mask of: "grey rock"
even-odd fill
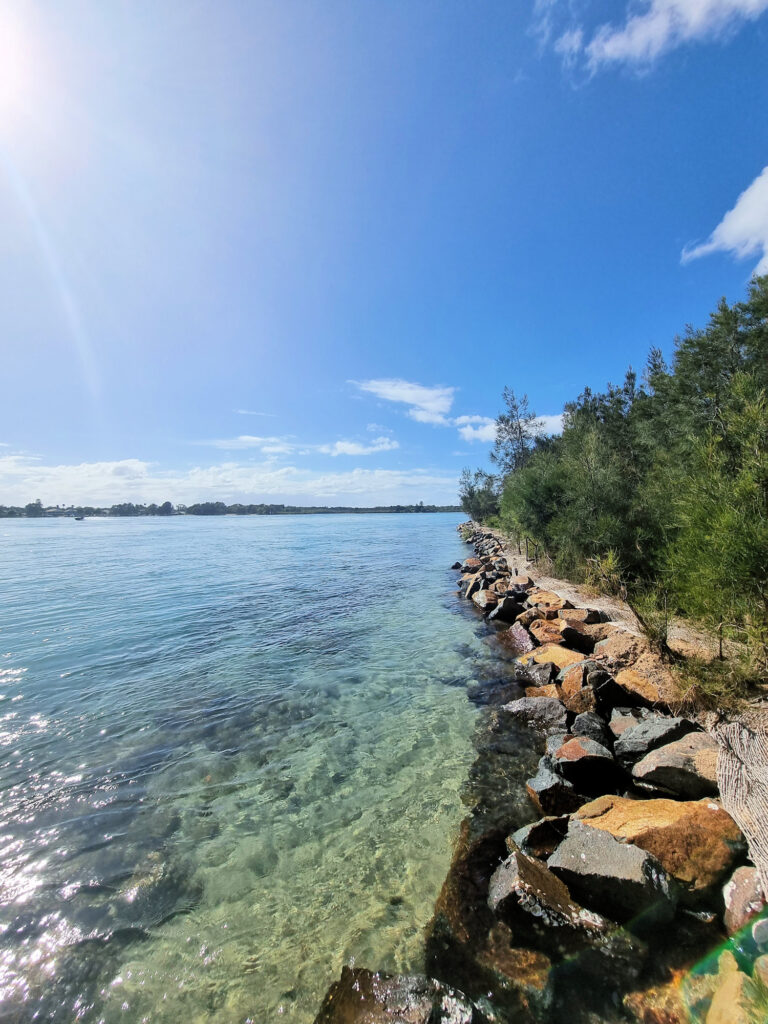
[[[646,708],[640,707],[624,707],[619,706],[613,708],[610,714],[609,727],[614,736],[618,738],[623,732],[648,718],[653,716],[654,712]]]
[[[495,608],[488,616],[489,621],[496,621],[508,623],[514,623],[515,619],[523,610],[523,606],[512,597],[507,595],[501,599]]]
[[[613,920],[628,921],[642,915],[652,916],[656,920],[671,916],[674,910],[675,894],[670,878],[656,859],[633,844],[619,842],[605,831],[572,822],[565,839],[548,861],[549,868],[562,879],[577,899]]]
[[[599,743],[585,736],[572,736],[559,748],[551,754],[555,764],[555,770],[574,785],[580,793],[600,794],[613,791],[624,774],[620,767],[615,761],[610,750]]]
[[[529,856],[545,859],[551,855],[566,835],[570,819],[568,815],[547,816],[518,829],[507,841],[507,845],[511,852],[516,847]]]
[[[612,741],[612,736],[603,718],[595,712],[586,712],[576,716],[570,729],[573,735],[585,736],[610,749]]]
[[[557,732],[565,732],[567,727],[567,713],[565,708],[559,700],[553,698],[539,697],[524,697],[502,706],[502,710],[512,713],[522,720],[548,733]]]
[[[634,765],[632,772],[633,778],[646,786],[650,785],[663,792],[667,792],[686,799],[695,799],[718,794],[717,769],[718,743],[708,733],[693,732],[676,741],[653,750]]]
[[[552,662],[537,663],[532,661],[525,665],[519,664],[515,667],[515,675],[517,680],[522,684],[528,686],[542,686],[547,685],[554,679],[556,672],[556,667]]]
[[[638,760],[653,750],[681,738],[689,733],[697,731],[696,725],[685,718],[667,717],[652,714],[643,720],[621,732],[614,745],[614,752],[617,758],[626,763]]]
[[[573,784],[554,771],[548,766],[547,759],[542,758],[536,775],[527,781],[526,789],[531,800],[538,811],[543,815],[548,816],[566,814],[578,809],[590,798],[578,794]]]

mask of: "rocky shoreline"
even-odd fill
[[[425,940],[425,976],[392,977],[348,966],[326,995],[314,1024],[541,1024],[545,1022],[668,1024],[754,1024],[768,1020],[768,922],[759,870],[750,862],[747,840],[719,798],[718,742],[698,719],[674,713],[679,697],[675,680],[640,635],[615,622],[600,608],[580,607],[556,592],[537,587],[492,532],[464,523],[463,536],[476,555],[457,563],[459,594],[481,612],[508,671],[469,696],[486,706],[476,737],[477,754],[464,797],[469,808]]]

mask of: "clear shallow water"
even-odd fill
[[[0,935],[0,1020],[311,1022],[326,988],[345,962],[397,970],[419,970],[424,928],[444,877],[462,810],[459,793],[471,761],[474,714],[464,688],[490,661],[477,620],[456,597],[451,562],[467,553],[454,531],[460,515],[416,515],[0,521]]]

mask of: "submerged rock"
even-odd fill
[[[331,986],[315,1019],[314,1024],[418,1024],[486,1024],[487,1019],[471,1001],[460,992],[433,979],[422,976],[392,976],[359,968],[344,966],[339,980]]]

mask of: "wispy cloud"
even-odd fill
[[[239,415],[256,416],[261,417],[276,418],[276,414],[261,411],[257,411],[246,409],[239,408],[234,411]]]
[[[728,252],[740,259],[757,256],[762,256],[753,273],[760,275],[768,273],[768,165],[738,198],[733,208],[726,213],[706,242],[684,249],[682,255],[683,263],[717,252]]]
[[[355,468],[347,471],[321,473],[292,466],[277,466],[273,463],[247,464],[231,462],[182,470],[165,469],[138,459],[70,465],[51,465],[19,456],[0,456],[0,490],[5,504],[23,504],[38,497],[45,503],[106,505],[123,501],[160,502],[167,499],[188,504],[202,500],[282,502],[292,504],[335,504],[364,505],[424,502],[455,503],[457,484],[455,474],[421,468],[394,470]]]
[[[589,36],[583,26],[569,19],[568,10],[571,5],[559,3],[555,0],[535,0],[531,31],[545,43],[551,42],[555,51],[560,54],[566,66],[572,66],[578,62],[593,74],[606,67],[621,65],[648,67],[663,55],[688,43],[720,40],[747,22],[757,20],[768,8],[768,0],[644,0],[627,4],[623,20],[617,24],[602,24]]]
[[[264,451],[268,449],[273,453],[290,453],[297,447],[290,439],[283,437],[247,435],[240,435],[233,438],[203,441],[198,443],[224,450],[231,451],[253,449]]]
[[[363,391],[374,395],[378,398],[407,406],[406,413],[409,417],[419,422],[441,425],[451,425],[447,415],[452,408],[456,387],[427,386],[399,379],[376,379],[364,381],[351,381]]]
[[[496,420],[492,418],[478,415],[465,415],[455,418],[454,423],[458,428],[458,433],[462,439],[469,442],[480,441],[489,443],[495,441],[496,435]]]
[[[363,456],[399,448],[399,442],[383,436],[373,439],[369,445],[351,441],[338,441],[332,444],[319,446],[318,451],[334,456],[344,455]]]

